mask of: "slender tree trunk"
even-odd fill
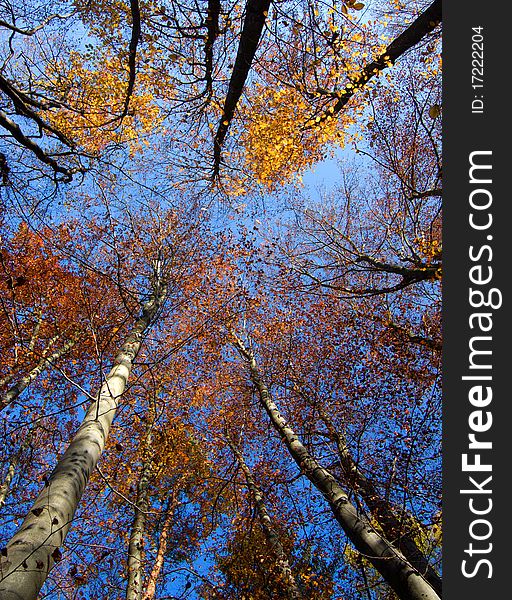
[[[43,353],[43,355],[36,366],[7,390],[0,402],[0,411],[4,409],[15,400],[19,397],[22,392],[38,377],[47,369],[73,348],[77,340],[76,338],[72,338],[61,347],[48,356],[45,354],[49,351],[49,346]]]
[[[18,466],[20,458],[20,454],[18,451],[11,461],[9,465],[7,473],[3,483],[0,487],[0,510],[5,504],[6,500],[11,488],[11,483],[14,478],[16,470]]]
[[[205,52],[205,73],[204,77],[206,82],[206,92],[208,100],[210,100],[213,92],[213,51],[215,42],[219,34],[219,17],[222,9],[220,0],[208,0],[208,4],[206,21],[207,31],[204,50]]]
[[[150,574],[147,581],[146,589],[142,597],[142,600],[153,600],[156,590],[156,585],[163,566],[167,547],[169,533],[174,519],[174,512],[176,505],[175,491],[171,492],[171,497],[162,528],[159,539],[159,544],[156,557]]]
[[[426,579],[440,597],[442,592],[442,580],[432,567],[411,536],[404,528],[404,522],[396,516],[394,507],[379,493],[372,481],[365,476],[354,459],[350,451],[345,437],[337,428],[321,406],[315,405],[315,409],[326,426],[329,438],[336,446],[341,466],[344,472],[347,485],[361,496],[388,540],[398,547],[409,561]],[[309,398],[297,387],[297,391],[309,404],[313,405]]]
[[[265,536],[277,558],[276,564],[287,591],[287,598],[290,600],[299,600],[302,596],[292,573],[289,562],[278,534],[273,525],[272,521],[265,504],[262,492],[256,484],[251,472],[244,459],[240,451],[230,439],[229,444],[244,474],[249,489],[253,497],[261,525]]]
[[[60,549],[69,529],[82,494],[104,448],[112,422],[132,369],[133,362],[139,351],[145,332],[155,317],[164,300],[166,287],[159,282],[154,293],[144,306],[141,315],[115,358],[114,365],[102,386],[96,399],[89,408],[81,425],[19,529],[4,549],[0,564],[0,599],[5,600],[35,600],[49,572],[62,557]]]
[[[31,444],[32,440],[41,420],[48,401],[48,397],[46,397],[42,405],[40,411],[40,415],[36,420],[33,426],[24,438],[20,447],[10,462],[6,476],[0,488],[0,510],[4,506],[8,495],[11,490],[11,485],[24,452],[28,449]]]
[[[143,455],[143,464],[137,487],[137,496],[135,510],[135,515],[131,531],[129,542],[127,566],[127,580],[126,600],[141,600],[143,585],[143,570],[142,566],[143,562],[146,515],[149,503],[149,484],[153,469],[151,450],[151,443],[152,439],[151,430],[154,422],[150,422],[144,438],[142,451]]]
[[[39,336],[39,332],[43,321],[42,316],[42,310],[40,307],[37,311],[37,319],[32,332],[28,346],[28,351],[33,352],[36,343]],[[18,354],[15,350],[15,361],[11,368],[9,373],[2,378],[0,378],[0,389],[8,385],[16,377],[15,367],[18,362]],[[46,347],[43,351],[43,356],[47,353],[59,336],[54,336],[48,343]],[[0,410],[2,409],[0,399]],[[5,311],[5,312],[7,316],[7,311]]]
[[[439,596],[423,576],[410,563],[401,552],[382,536],[358,510],[350,502],[347,494],[332,475],[311,455],[301,442],[296,434],[279,412],[259,372],[254,356],[235,335],[235,346],[249,366],[251,380],[258,391],[260,402],[267,413],[273,426],[285,443],[292,457],[302,472],[324,496],[338,522],[358,551],[370,561],[402,600],[439,600]]]

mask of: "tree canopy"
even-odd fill
[[[7,600],[102,598],[106,600],[437,599],[441,598],[441,350],[440,301],[442,274],[441,2],[326,0],[104,0],[51,2],[4,0],[0,4],[0,430],[3,452],[0,464],[0,598]]]

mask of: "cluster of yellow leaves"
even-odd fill
[[[422,75],[426,81],[432,80],[440,78],[442,71],[442,60],[441,39],[433,41],[426,46],[425,50],[421,53],[420,60],[422,64]]]
[[[278,183],[296,178],[308,168],[325,157],[329,151],[328,145],[335,143],[343,146],[344,136],[343,130],[349,123],[349,119],[328,118],[317,126],[310,127],[306,126],[313,108],[296,89],[289,87],[278,89],[268,87],[259,90],[250,107],[246,106],[244,111],[249,112],[247,126],[242,135],[241,145],[244,149],[244,162],[246,170],[250,172],[258,183],[270,189]]]
[[[429,262],[437,260],[440,258],[442,251],[442,243],[435,239],[422,235],[415,238],[414,241],[417,247],[417,251],[423,258]]]
[[[154,88],[157,83],[149,70],[140,69],[137,73],[134,92],[130,99],[128,113],[121,119],[125,103],[128,84],[128,71],[126,62],[122,57],[108,55],[102,56],[97,65],[88,66],[81,54],[72,51],[66,63],[60,61],[50,64],[46,76],[46,84],[52,91],[59,90],[64,100],[61,108],[48,110],[45,118],[55,127],[76,143],[78,147],[90,154],[98,154],[110,144],[127,143],[131,152],[135,152],[144,143],[142,134],[148,134],[156,131],[163,121],[160,109],[154,99]]]
[[[122,26],[128,25],[130,17],[130,7],[129,2],[124,2],[121,0],[89,0],[84,8],[84,3],[75,0],[74,5],[81,13],[81,17],[84,22],[89,25],[94,33],[102,35],[114,34],[118,35]]]
[[[154,476],[158,479],[168,476],[172,476],[177,474],[186,475],[187,471],[193,472],[197,475],[198,473],[207,474],[207,463],[200,446],[195,440],[186,426],[177,420],[173,420],[171,424],[162,429],[155,432],[152,447]]]

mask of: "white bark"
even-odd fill
[[[239,449],[229,439],[229,444],[244,474],[249,489],[253,497],[262,528],[269,544],[277,559],[276,564],[286,588],[286,593],[289,600],[299,600],[302,596],[295,580],[287,557],[278,533],[274,527],[269,513],[265,504],[263,494],[255,482],[251,472],[244,459]]]
[[[48,368],[68,352],[69,352],[76,342],[76,338],[73,338],[68,341],[60,348],[54,351],[51,355],[47,356],[45,352],[36,366],[12,386],[7,391],[4,396],[0,401],[0,410],[2,410],[10,404],[38,377]],[[53,343],[53,339],[49,346]]]
[[[400,549],[410,563],[421,573],[434,589],[439,596],[442,592],[442,581],[440,577],[430,564],[408,531],[402,519],[396,516],[393,507],[386,499],[381,496],[371,480],[367,478],[353,458],[344,435],[339,431],[320,405],[313,405],[309,398],[297,385],[296,390],[317,412],[327,428],[329,439],[335,443],[342,468],[344,472],[346,482],[365,502],[387,539]]]
[[[142,314],[115,358],[114,365],[102,386],[96,399],[89,408],[81,425],[19,529],[4,549],[0,564],[0,599],[5,600],[35,600],[49,572],[61,558],[60,549],[72,522],[76,510],[87,483],[103,451],[118,404],[131,372],[133,362],[140,348],[144,333],[156,315],[165,297],[165,286],[159,285],[156,294],[144,305]]]
[[[11,489],[11,484],[14,478],[19,462],[20,456],[18,452],[13,458],[10,463],[4,480],[0,488],[0,510],[4,505],[8,495]]]
[[[327,501],[336,519],[357,550],[370,561],[402,600],[439,600],[439,596],[425,579],[407,560],[404,555],[379,533],[349,500],[348,495],[333,476],[315,458],[311,456],[296,434],[280,413],[267,388],[260,374],[253,353],[247,350],[241,341],[233,334],[236,348],[249,365],[251,379],[258,392],[261,403],[268,415],[273,426],[282,438],[295,462],[304,474],[323,495]]]

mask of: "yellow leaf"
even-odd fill
[[[441,113],[441,109],[440,105],[436,104],[435,104],[431,106],[428,112],[430,117],[433,119],[437,118],[440,114]]]

